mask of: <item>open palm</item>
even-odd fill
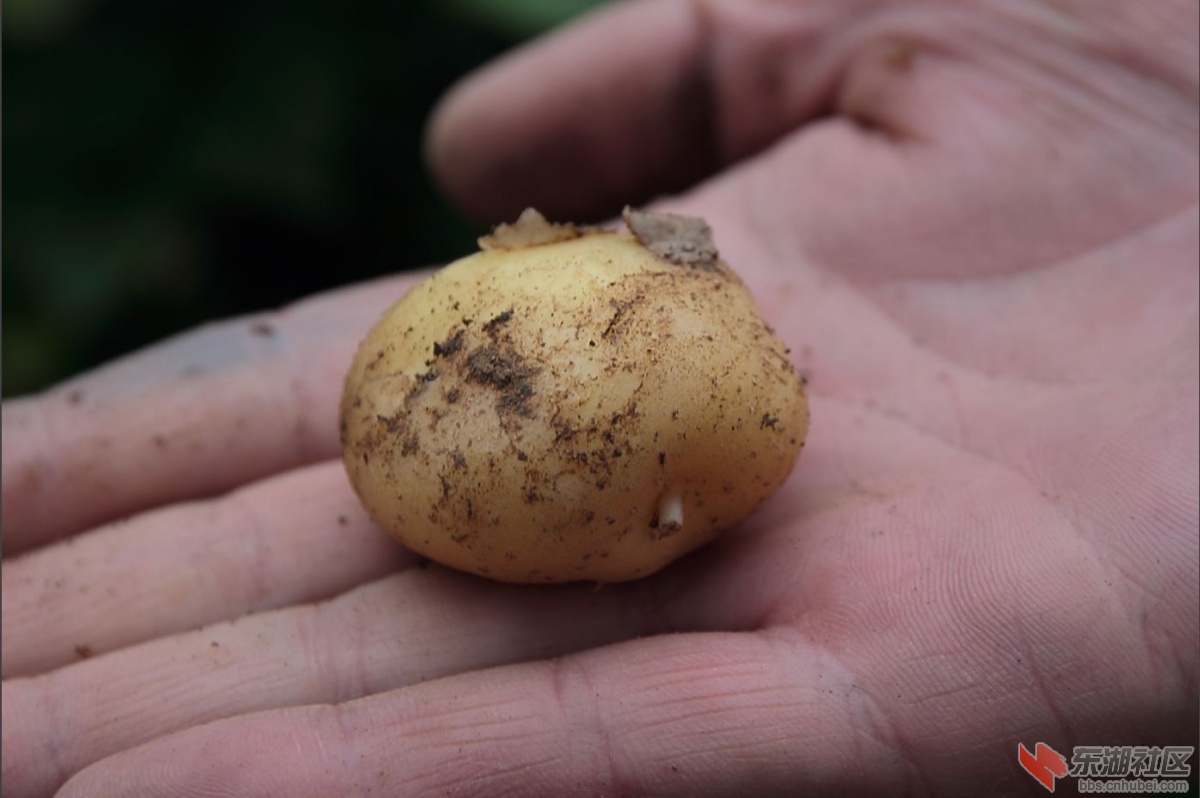
[[[709,218],[723,257],[741,272],[809,380],[813,428],[793,478],[750,522],[656,576],[620,586],[517,587],[494,584],[423,564],[371,527],[336,461],[335,401],[353,345],[408,279],[355,287],[272,314],[208,327],[4,409],[3,765],[5,788],[19,798],[59,795],[760,795],[816,792],[1003,794],[1043,789],[1017,766],[1016,744],[1195,744],[1197,719],[1198,519],[1197,84],[1196,4],[725,2],[624,3],[497,66],[452,95],[432,129],[431,158],[452,196],[496,219],[532,203],[559,217],[609,210],[626,197],[717,175],[660,206]]]

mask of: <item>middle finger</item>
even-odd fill
[[[435,567],[413,568],[358,588],[327,602],[271,611],[123,649],[38,676],[4,681],[0,686],[6,787],[27,798],[51,795],[70,776],[99,759],[184,728],[257,710],[320,703],[337,703],[423,681],[485,667],[563,654],[637,635],[694,627],[707,611],[695,601],[670,618],[654,601],[646,583],[600,590],[580,585],[559,588],[498,585]]]
[[[328,462],[267,479],[217,499],[184,504],[134,517],[0,564],[2,575],[3,678],[26,676],[59,667],[79,659],[260,610],[324,599],[413,563],[417,558],[373,526],[350,489],[340,462]]]

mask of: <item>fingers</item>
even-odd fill
[[[63,798],[108,793],[136,796],[192,796],[465,795],[624,795],[689,796],[843,794],[851,790],[883,794],[912,779],[878,710],[836,661],[798,639],[763,633],[679,635],[644,639],[560,659],[461,675],[334,707],[309,707],[260,714],[190,730],[102,762],[75,777],[59,794]]]
[[[257,611],[324,599],[412,564],[416,558],[371,523],[350,488],[339,460],[280,476],[213,501],[186,504],[144,515],[2,563],[3,673],[4,679],[47,671],[73,661]]]
[[[428,134],[428,157],[432,170],[453,199],[470,212],[495,221],[514,218],[524,206],[533,205],[554,217],[581,220],[604,218],[619,211],[621,206],[687,187],[726,163],[767,145],[782,132],[818,114],[830,93],[838,66],[840,38],[827,35],[858,12],[853,4],[819,2],[799,4],[645,0],[615,4],[557,35],[535,43],[470,78],[452,92],[437,111]]]
[[[702,64],[704,32],[689,3],[671,0],[623,3],[591,16],[584,24],[536,43],[465,81],[439,107],[429,129],[427,149],[429,166],[452,198],[468,211],[493,221],[512,219],[526,205],[533,205],[555,217],[583,220],[620,209],[619,203],[663,183],[685,184],[715,167],[716,156]],[[673,127],[685,123],[687,136],[676,136]]]
[[[694,627],[715,617],[707,602],[660,599],[649,583],[595,590],[590,585],[550,590],[497,585],[435,568],[413,570],[366,585],[329,602],[269,612],[99,656],[41,676],[2,682],[4,787],[21,797],[49,795],[68,775],[101,758],[188,726],[268,708],[342,702],[426,680],[496,665],[558,655],[638,635]]]
[[[1153,52],[1128,38],[1150,20],[1118,22],[1107,12],[1066,17],[1044,4],[941,4],[648,0],[615,5],[554,37],[531,45],[467,81],[448,96],[429,129],[429,156],[433,169],[454,201],[489,219],[513,218],[527,204],[560,218],[597,218],[658,193],[678,191],[717,168],[772,146],[771,150],[689,194],[685,201],[706,214],[724,241],[733,219],[745,218],[749,234],[770,246],[774,267],[808,261],[868,281],[1001,276],[1046,266],[1108,245],[1126,232],[1140,232],[1195,203],[1195,123],[1195,94],[1177,91],[1194,82],[1194,63],[1184,72],[1180,39]],[[1195,4],[1171,7],[1152,28],[1192,31]],[[693,202],[698,194],[722,194],[721,202]]]
[[[87,528],[161,503],[208,496],[281,470],[337,455],[336,403],[354,346],[375,320],[416,278],[402,276],[318,296],[274,314],[209,325],[130,356],[38,396],[5,403],[2,422],[3,458],[4,553],[10,556]]]

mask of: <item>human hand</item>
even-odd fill
[[[431,158],[453,196],[495,219],[533,203],[557,218],[593,213],[627,196],[717,172],[716,177],[660,207],[709,218],[723,256],[739,270],[810,379],[811,438],[790,482],[753,520],[652,578],[602,589],[502,586],[418,564],[366,521],[336,461],[335,401],[352,346],[407,280],[349,289],[276,315],[213,326],[4,409],[3,780],[13,796],[88,795],[689,795],[930,792],[1004,794],[1042,790],[1016,766],[1015,744],[1194,744],[1197,724],[1198,518],[1196,4],[725,2],[622,4],[489,70],[452,96],[432,129]]]

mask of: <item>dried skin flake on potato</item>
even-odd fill
[[[374,520],[411,549],[449,567],[508,582],[624,581],[651,574],[745,518],[786,480],[800,451],[808,426],[808,410],[801,379],[739,278],[720,260],[704,220],[626,209],[626,230],[601,230],[551,223],[532,209],[480,240],[482,251],[449,264],[405,295],[364,338],[347,375],[340,412],[344,459],[351,483]]]

